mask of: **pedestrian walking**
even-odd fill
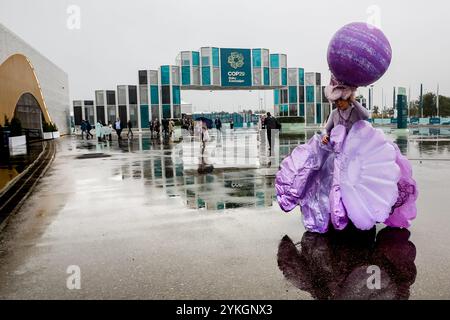
[[[216,118],[215,122],[216,130],[221,131],[222,125],[220,118]]]
[[[168,121],[167,119],[163,119],[162,122],[164,137],[167,137],[169,130],[168,126],[169,127]]]
[[[117,119],[114,125],[114,128],[117,134],[118,138],[118,140],[121,140],[122,125],[120,119]]]
[[[87,139],[92,138],[93,140],[93,136],[90,131],[92,130],[92,126],[88,120],[86,120],[86,127]]]
[[[82,139],[84,140],[84,135],[86,131],[86,121],[84,120],[83,119],[80,126]],[[87,136],[86,137],[87,139]]]
[[[206,143],[208,142],[210,138],[209,137],[208,129],[206,125],[203,125],[201,130],[201,153],[203,156],[206,147]]]
[[[160,136],[160,133],[161,125],[158,119],[155,119],[153,127],[156,134],[156,136],[159,140]]]
[[[113,127],[111,123],[109,123],[107,129],[105,136],[107,136],[108,140],[111,141],[112,141],[112,135]]]
[[[127,134],[127,138],[130,139],[130,135],[131,133],[131,138],[133,138],[134,137],[132,129],[132,124],[131,120],[128,120],[127,125],[128,130]]]
[[[101,121],[97,121],[96,126],[95,124],[95,129],[96,135],[98,142],[104,141],[103,140],[103,125],[99,122]]]
[[[267,112],[267,116],[265,120],[265,124],[267,132],[267,137],[269,145],[269,150],[271,153],[272,143],[272,130],[276,130],[278,126],[277,124],[277,120],[273,117],[272,116],[270,112]]]

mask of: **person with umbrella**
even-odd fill
[[[213,121],[212,120],[205,117],[200,117],[195,120],[197,121],[201,121],[208,129],[212,129],[213,125]]]

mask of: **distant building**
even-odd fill
[[[367,100],[364,96],[360,95],[361,96],[356,97],[356,100],[365,108],[367,108]]]
[[[87,120],[90,124],[94,125],[96,122],[96,117],[94,105],[94,101],[92,100],[75,100],[73,102],[74,120],[74,124],[78,126],[79,125],[80,125],[83,120]]]
[[[108,124],[112,124],[116,121],[118,112],[117,104],[116,99],[116,90],[96,90],[95,95],[96,121],[100,121],[103,124],[107,125]]]

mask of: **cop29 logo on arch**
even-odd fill
[[[231,53],[228,58],[228,62],[233,69],[235,69],[242,68],[244,65],[244,55],[238,52],[231,52]]]
[[[251,64],[251,49],[221,48],[220,50],[221,68],[221,87],[248,87],[252,86],[252,81],[251,77],[252,73]]]

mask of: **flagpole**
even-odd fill
[[[420,110],[420,115],[422,119],[423,117],[423,84],[421,84],[420,89],[420,106],[419,104]]]
[[[408,97],[408,103],[407,110],[408,118],[410,117],[410,113],[411,101],[411,86],[409,86]]]
[[[437,86],[437,97],[436,100],[437,98],[436,106],[437,116],[439,119],[439,83]]]

